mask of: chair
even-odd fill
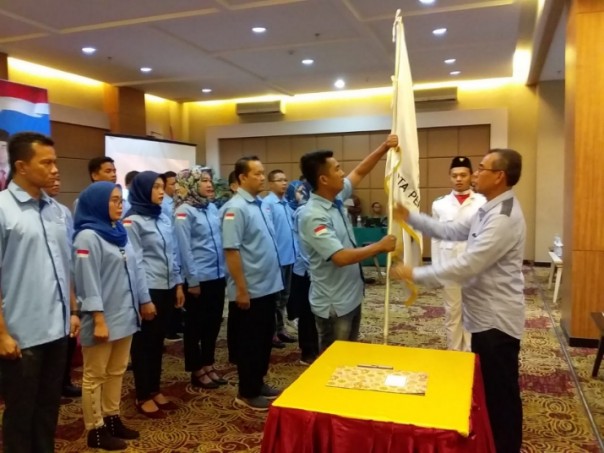
[[[604,313],[600,312],[592,312],[591,316],[599,330],[600,334],[599,344],[594,365],[592,372],[592,377],[597,377],[599,369],[602,359],[604,355]]]
[[[548,283],[548,289],[552,288],[551,287],[554,275],[556,276],[553,298],[553,302],[557,301],[562,274],[563,270],[563,260],[557,255],[554,252],[550,251],[548,252],[551,262],[550,273]]]

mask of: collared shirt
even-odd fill
[[[102,311],[109,331],[109,341],[121,339],[133,334],[139,329],[140,323],[139,315],[140,305],[151,302],[144,273],[137,265],[136,255],[130,243],[122,248],[106,241],[92,230],[83,230],[74,239],[74,267],[75,289],[79,308],[82,312],[80,340],[83,346],[92,346],[96,344],[93,336],[94,328],[92,312]]]
[[[279,292],[283,289],[283,284],[274,230],[271,220],[264,212],[261,206],[262,202],[259,198],[253,196],[240,187],[234,197],[228,202],[222,218],[222,228],[223,246],[225,250],[239,250],[248,292],[251,298],[258,298]],[[227,293],[230,301],[236,301],[236,286],[233,278],[229,275],[227,281]]]
[[[169,219],[172,224],[174,223],[174,201],[172,197],[165,195],[162,201],[161,207],[162,211],[163,214]]]
[[[449,240],[467,240],[467,249],[455,259],[442,263],[429,266],[418,267],[413,270],[413,278],[417,282],[435,286],[451,281],[461,282],[462,287],[463,326],[471,333],[481,332],[494,328],[520,339],[524,329],[525,310],[524,295],[524,280],[522,269],[526,231],[525,220],[519,203],[511,189],[483,205],[473,217],[457,222],[441,223],[426,215],[414,213],[410,214],[408,223],[415,228],[433,237]]]
[[[294,212],[293,219],[293,226],[294,236],[296,244],[296,258],[295,262],[293,266],[292,272],[299,276],[304,277],[307,273],[309,269],[309,262],[308,257],[304,249],[300,244],[299,225],[300,214],[306,205],[304,204],[298,207]]]
[[[70,309],[69,304],[70,272],[70,250],[67,240],[67,226],[62,212],[44,192],[38,201],[12,181],[6,190],[0,193],[0,284],[3,302],[3,314],[8,332],[23,349],[54,341],[69,334]]]
[[[156,218],[134,214],[124,219],[123,224],[128,233],[129,241],[132,245],[137,257],[137,264],[140,269],[144,269],[148,287],[152,289],[171,289],[176,285],[182,283],[177,259],[176,242],[170,220],[163,214]]]
[[[343,189],[333,202],[313,193],[300,215],[300,236],[302,245],[308,255],[311,284],[309,297],[312,311],[316,315],[323,318],[329,318],[332,307],[337,316],[344,316],[358,307],[362,303],[364,286],[359,263],[338,267],[331,261],[331,257],[337,252],[343,249],[356,247],[352,227],[347,217],[347,211],[342,205],[342,200],[350,197],[353,189],[350,182],[346,177]]]
[[[439,221],[444,222],[463,221],[463,219],[470,218],[475,214],[482,205],[486,203],[486,199],[481,194],[471,191],[468,197],[460,204],[455,195],[455,191],[435,200],[432,205],[432,217]],[[466,247],[466,241],[444,241],[432,238],[431,258],[433,263],[437,263],[455,257],[464,251]]]
[[[70,210],[64,205],[51,198],[51,204],[53,205],[53,209],[57,209],[57,214],[64,222],[66,226],[67,230],[67,242],[70,248],[70,259],[71,257],[71,249],[73,241],[74,227],[73,217]]]
[[[263,200],[262,207],[271,217],[275,232],[275,237],[279,255],[279,259],[281,266],[291,265],[295,262],[296,252],[296,246],[294,238],[294,234],[292,228],[292,219],[293,211],[286,200],[284,198],[280,199],[277,195],[271,192]]]
[[[213,280],[225,277],[225,265],[220,228],[220,222],[217,208],[213,203],[209,203],[205,208],[195,208],[188,204],[183,204],[178,207],[175,213],[175,229],[183,275],[191,287],[198,286],[200,282]]]

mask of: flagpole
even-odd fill
[[[396,111],[398,103],[397,98],[398,89],[396,88],[399,63],[399,39],[397,39],[397,23],[402,20],[401,15],[401,11],[399,8],[396,13],[395,20],[393,26],[393,40],[396,44],[395,65],[395,74],[393,78],[393,93],[392,100],[393,120],[392,133],[394,130],[394,122],[397,116]],[[389,322],[390,300],[390,272],[392,261],[392,252],[387,253],[386,272],[386,282],[384,308],[383,342],[387,346],[389,337]],[[387,233],[390,235],[393,234],[394,226],[395,222],[393,220],[394,202],[393,197],[396,179],[394,174],[391,174],[388,195],[388,216],[389,220]],[[389,153],[400,152],[400,147],[398,150],[390,148]]]

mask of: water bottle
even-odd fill
[[[356,219],[356,225],[357,227],[361,227],[362,225],[362,219],[361,215],[358,215]]]
[[[554,254],[558,256],[560,258],[562,258],[562,250],[563,244],[559,235],[554,236],[553,250]]]

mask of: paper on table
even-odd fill
[[[362,390],[386,392],[404,394],[425,395],[427,387],[428,374],[424,373],[403,371],[386,368],[379,368],[352,366],[342,366],[335,369],[326,385],[332,387]]]

